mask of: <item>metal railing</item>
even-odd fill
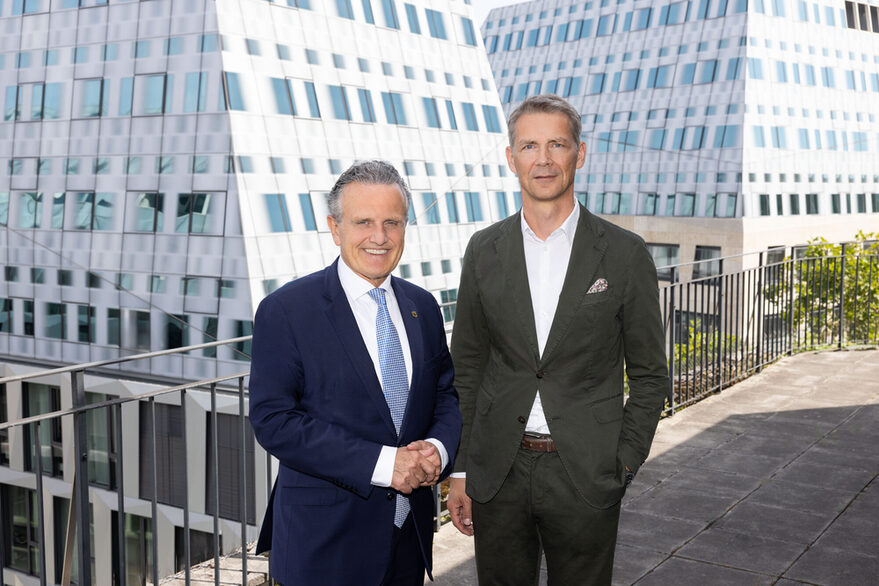
[[[879,344],[879,247],[853,243],[839,245],[817,245],[807,248],[804,256],[765,263],[765,253],[759,253],[758,266],[727,274],[718,274],[662,287],[660,294],[671,377],[666,413],[671,415],[677,409],[699,400],[761,370],[765,365],[794,352],[820,348],[841,347],[845,344]]]
[[[151,563],[152,583],[161,580],[157,524],[159,506],[156,410],[156,399],[176,397],[181,409],[181,416],[184,462],[182,467],[184,487],[182,509],[184,539],[183,568],[186,585],[191,581],[190,520],[188,446],[186,427],[187,417],[187,395],[194,393],[207,393],[210,400],[210,439],[214,465],[204,483],[213,499],[212,510],[202,513],[213,517],[214,584],[220,585],[220,520],[219,449],[217,395],[236,396],[240,452],[238,465],[242,585],[247,583],[248,507],[246,445],[252,435],[246,415],[244,382],[247,372],[193,382],[99,402],[87,403],[84,375],[108,365],[246,341],[250,336],[143,354],[2,378],[0,383],[8,389],[11,384],[68,376],[74,407],[0,424],[0,431],[23,428],[23,443],[31,447],[35,479],[39,553],[39,580],[41,585],[56,582],[48,579],[46,562],[44,474],[40,426],[62,418],[73,418],[73,469],[71,477],[72,493],[63,560],[62,584],[70,584],[75,541],[79,564],[77,584],[94,584],[91,563],[93,557],[89,516],[92,492],[101,489],[90,484],[88,465],[89,459],[87,414],[102,409],[112,410],[115,436],[116,543],[112,544],[117,549],[112,566],[114,584],[126,586],[125,510],[126,504],[122,406],[135,402],[146,402],[152,422],[148,450],[152,468],[150,476],[152,487],[149,503],[151,512]],[[267,495],[271,488],[271,457],[266,453]],[[0,584],[4,583],[4,564],[0,564]],[[2,517],[9,520],[8,512],[4,510]]]

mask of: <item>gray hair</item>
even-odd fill
[[[580,136],[582,127],[580,113],[568,102],[555,94],[543,94],[527,98],[516,107],[510,115],[508,121],[508,135],[510,147],[514,146],[516,122],[522,115],[536,113],[559,113],[567,117],[572,137],[576,145],[580,143]]]
[[[408,222],[408,214],[411,204],[411,193],[406,183],[394,166],[385,161],[375,160],[370,160],[356,163],[341,174],[332,188],[328,196],[327,201],[330,214],[336,222],[341,222],[342,214],[342,206],[341,197],[343,189],[350,183],[359,183],[377,185],[397,185],[403,194],[406,214],[403,222]]]

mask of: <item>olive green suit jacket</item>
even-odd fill
[[[635,473],[647,456],[669,386],[655,266],[642,238],[593,215],[581,206],[567,273],[542,357],[539,352],[525,261],[520,212],[473,235],[464,256],[451,348],[460,408],[463,415],[463,432],[456,462],[456,472],[467,472],[467,494],[478,502],[487,502],[499,491],[516,455],[536,393],[539,389],[544,413],[564,467],[583,499],[592,506],[605,509],[619,502],[625,490],[625,467]],[[624,364],[629,386],[628,401],[624,401]]]

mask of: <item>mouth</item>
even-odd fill
[[[366,249],[362,249],[368,254],[375,255],[377,256],[386,255],[389,251],[385,249],[373,249],[375,248],[369,249],[370,248]]]

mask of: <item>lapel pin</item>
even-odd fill
[[[413,318],[417,318],[418,316],[417,311],[412,311],[411,314]]]

